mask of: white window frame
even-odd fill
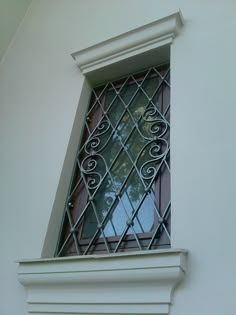
[[[108,314],[112,315],[123,314],[140,314],[144,315],[151,314],[168,314],[173,290],[186,273],[186,250],[167,249],[163,250],[144,251],[119,254],[99,255],[29,260],[19,262],[18,277],[22,285],[26,288],[28,311],[33,313],[60,314]],[[163,18],[82,50],[76,52],[71,55],[78,65],[83,76],[83,86],[79,103],[74,131],[71,136],[68,152],[70,168],[75,157],[75,143],[79,141],[77,132],[82,130],[81,117],[85,117],[86,110],[90,95],[91,87],[107,80],[111,80],[170,60],[170,47],[183,24],[183,19],[180,11],[176,11]],[[54,250],[63,209],[63,202],[56,200],[57,204],[62,202],[61,211],[53,211],[50,222],[45,244],[43,251],[43,256],[52,256],[52,247]],[[63,192],[59,190],[61,195],[65,197],[67,191],[66,187]],[[66,165],[63,169],[63,174],[68,173],[68,168]]]

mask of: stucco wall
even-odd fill
[[[32,0],[1,0],[0,3],[0,62],[3,57],[12,39],[28,8]]]
[[[234,145],[235,139],[236,90],[234,81],[236,44],[234,40],[236,1],[199,1],[121,0],[117,1],[105,0],[38,0],[33,2],[8,52],[0,66],[0,134],[1,139],[0,154],[1,158],[0,171],[1,216],[0,225],[1,270],[0,277],[0,314],[26,314],[23,289],[17,281],[15,260],[22,258],[40,258],[67,146],[81,90],[82,76],[71,57],[70,53],[157,19],[169,13],[174,7],[181,8],[185,21],[185,26],[176,40],[172,49],[172,111],[171,115],[172,131],[171,143],[172,157],[172,247],[189,249],[189,274],[176,292],[171,311],[172,315],[219,314],[234,315],[236,311],[234,300],[236,285],[235,267],[236,263],[234,227],[236,218],[234,206],[236,149]]]

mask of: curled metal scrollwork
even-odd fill
[[[94,138],[90,138],[88,142],[86,143],[85,148],[85,152],[88,154],[90,154],[91,151],[97,152],[97,148],[98,149],[101,142],[99,138],[97,137],[92,137]]]
[[[161,117],[159,112],[154,104],[150,103],[144,112],[142,116],[143,121],[148,122],[152,122],[156,120],[158,118],[156,117]]]
[[[89,154],[92,152],[97,152],[95,153],[101,152],[106,145],[108,143],[109,139],[105,142],[107,143],[101,145],[101,141],[100,137],[101,137],[107,133],[111,128],[111,124],[109,120],[105,119],[104,118],[96,128],[92,135],[88,140],[85,145],[84,149],[87,154]]]
[[[151,103],[147,107],[142,115],[142,120],[143,126],[145,126],[144,130],[146,135],[142,135],[145,139],[152,140],[154,136],[160,138],[164,136],[168,130],[169,126],[168,122],[162,114],[160,113],[155,105]]]
[[[150,133],[154,136],[158,137],[159,138],[163,137],[166,133],[168,129],[168,124],[164,119],[161,119],[157,120],[151,125],[149,131],[150,129]]]
[[[102,175],[98,172],[96,172],[96,169],[98,165],[97,159],[95,154],[94,156],[88,156],[84,159],[83,160],[80,167],[81,169],[81,171],[84,175],[87,185],[88,189],[95,189],[99,186],[102,179]]]
[[[155,105],[151,103],[147,107],[142,116],[142,121],[144,122],[148,136],[149,141],[142,149],[137,159],[137,165],[139,165],[140,176],[143,180],[147,180],[149,181],[153,180],[156,175],[157,171],[157,165],[166,155],[169,149],[169,145],[167,141],[163,138],[169,129],[169,123],[165,118],[158,110]],[[145,162],[141,161],[145,159]]]
[[[160,139],[159,137],[158,142],[154,140],[146,145],[142,150],[142,153],[146,151],[148,146],[151,146],[148,151],[148,155],[150,158],[141,165],[139,169],[140,169],[140,177],[145,180],[152,180],[156,175],[157,171],[156,164],[162,160],[166,155],[169,149],[169,147],[168,142],[164,139]],[[141,154],[138,156],[140,157],[143,155]]]

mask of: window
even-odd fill
[[[46,259],[23,261],[19,262],[18,278],[27,290],[27,305],[29,312],[53,314],[118,314],[168,315],[172,299],[172,294],[178,283],[185,276],[187,251],[171,249],[138,251],[136,250],[168,247],[170,243],[169,134],[170,111],[169,102],[169,67],[166,63],[170,58],[171,46],[184,23],[180,11],[173,11],[171,14],[153,22],[78,51],[72,54],[83,76],[79,102],[57,193],[49,224],[42,255]],[[61,232],[58,231],[68,187],[69,176],[72,168],[81,129],[80,118],[85,116],[88,102],[89,107],[80,146],[77,156],[66,204]],[[53,254],[59,234],[56,256],[115,252],[119,255],[82,256],[47,259]],[[90,84],[95,85],[124,76],[128,77],[96,87],[89,103]],[[108,164],[105,168],[98,158],[98,154]],[[150,70],[130,75],[140,69]],[[176,61],[174,52],[171,57],[174,65]],[[153,67],[158,62],[163,66]],[[127,253],[128,249],[137,251]],[[139,131],[146,136],[141,137]],[[131,194],[133,190],[136,195]]]
[[[169,141],[170,127],[170,71],[169,64],[164,64],[94,88],[87,113],[82,137],[77,156],[64,214],[64,218],[56,254],[58,256],[95,254],[164,248],[170,246],[170,163],[169,159],[170,149]]]

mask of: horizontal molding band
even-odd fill
[[[149,50],[152,45],[168,38],[172,41],[178,32],[183,23],[183,19],[180,10],[161,19],[142,26],[130,31],[112,38],[76,52],[72,53],[72,56],[83,72],[88,73],[91,67],[97,65],[97,67],[103,66],[103,62],[110,60],[112,63],[116,62],[118,57],[122,59],[126,59],[128,54],[132,52],[136,55],[138,50],[142,48],[145,51]]]
[[[134,253],[102,256],[82,257],[70,258],[63,259],[59,258],[39,260],[19,261],[18,278],[21,284],[26,288],[27,296],[28,311],[34,313],[42,313],[93,314],[96,310],[96,314],[168,314],[169,306],[171,302],[171,295],[173,290],[177,284],[183,277],[186,271],[186,258],[187,252],[184,250],[177,250],[169,249],[160,251],[132,252]]]
[[[73,58],[80,69],[83,75],[87,77],[92,84],[97,84],[103,81],[108,80],[152,66],[168,61],[170,53],[168,48],[171,44],[179,32],[183,24],[183,18],[180,11],[174,11],[174,12],[162,18],[150,23],[124,33],[81,50],[72,53]]]

